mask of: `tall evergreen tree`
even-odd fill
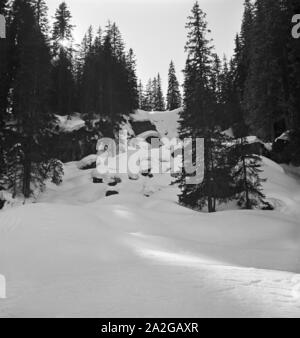
[[[220,109],[221,111],[220,118],[222,129],[225,130],[231,128],[235,136],[238,137],[244,136],[247,132],[244,121],[242,108],[242,104],[239,91],[237,87],[236,78],[238,72],[236,65],[236,58],[231,59],[229,63],[226,58],[224,58],[220,78],[221,94],[220,92],[221,99],[220,97],[221,105]]]
[[[244,98],[246,123],[250,126],[251,131],[265,140],[271,140],[284,131],[285,127],[280,131],[275,130],[275,123],[284,119],[288,114],[288,99],[287,75],[286,66],[287,62],[286,47],[284,43],[285,39],[285,26],[283,20],[281,2],[274,0],[257,0],[255,3],[255,17],[253,25],[251,43],[249,72],[246,83]]]
[[[165,109],[165,102],[162,90],[162,86],[160,74],[159,75],[158,73],[157,78],[154,79],[152,83],[153,87],[153,105],[152,110],[159,111],[164,111]]]
[[[121,60],[124,56],[125,51],[123,39],[120,31],[116,23],[112,23],[112,24],[109,22],[106,28],[106,35],[109,36],[111,46],[111,50],[113,55],[116,59]]]
[[[4,115],[6,111],[7,105],[8,85],[7,80],[8,82],[8,52],[7,39],[4,39],[0,38],[0,79],[1,77],[0,86],[0,126],[2,125],[1,124],[4,120]],[[10,24],[9,23],[8,8],[9,1],[2,1],[0,4],[0,14],[4,16],[6,21],[6,25]],[[7,32],[7,28],[6,26],[6,30]]]
[[[235,186],[235,192],[238,203],[239,206],[244,209],[265,208],[271,209],[270,204],[266,202],[262,187],[262,183],[267,180],[260,178],[260,174],[263,172],[261,168],[261,157],[257,155],[253,154],[253,150],[245,137],[241,138],[236,140],[232,149],[232,154],[235,159],[236,163],[233,174]]]
[[[244,11],[242,23],[241,31],[240,35],[237,35],[235,41],[235,53],[234,58],[236,69],[235,77],[234,81],[235,87],[238,93],[241,104],[244,100],[244,96],[245,86],[249,71],[251,53],[252,45],[252,38],[254,19],[254,8],[252,0],[245,0],[244,5]]]
[[[152,111],[153,109],[153,83],[152,79],[149,79],[146,86],[144,99],[143,110],[148,111]]]
[[[250,0],[245,0],[244,5],[244,11],[242,23],[241,32],[235,39],[235,45],[234,56],[223,75],[224,85],[223,91],[225,115],[228,117],[228,122],[226,128],[232,127],[236,136],[245,136],[248,131],[244,120],[248,118],[246,107],[246,100],[245,95],[246,83],[249,75],[250,67],[252,45],[253,33],[253,29],[255,14],[253,2]]]
[[[176,75],[175,67],[173,61],[171,61],[169,69],[168,78],[168,83],[167,104],[167,110],[173,110],[181,107],[182,101],[179,85]]]
[[[138,86],[136,71],[136,58],[134,54],[133,49],[130,48],[126,56],[126,66],[128,83],[127,85],[128,93],[127,100],[128,98],[129,111],[132,111],[138,108],[139,105],[138,98],[139,97]]]
[[[54,117],[49,111],[48,107],[49,79],[51,66],[50,59],[50,49],[36,19],[34,9],[29,2],[21,0],[15,0],[12,12],[12,20],[10,30],[10,35],[11,51],[14,56],[15,68],[13,74],[11,95],[12,109],[12,115],[17,125],[12,129],[15,136],[11,143],[10,149],[7,153],[13,156],[8,162],[9,166],[6,171],[6,177],[13,173],[14,190],[20,192],[20,189],[25,197],[29,197],[35,188],[41,188],[45,179],[49,177],[49,153],[46,151],[47,147],[47,138],[53,125]],[[15,36],[14,32],[19,32]],[[7,183],[11,177],[8,177]]]
[[[73,26],[70,21],[72,17],[70,12],[65,2],[62,2],[59,6],[55,14],[55,20],[53,24],[52,40],[53,46],[53,54],[52,89],[52,95],[51,104],[54,112],[60,115],[71,115],[73,108],[73,103],[75,86],[74,79],[73,69],[72,50],[71,46],[72,40],[72,30]]]
[[[52,38],[54,46],[54,51],[58,50],[63,46],[64,46],[66,42],[68,42],[72,40],[72,31],[74,26],[71,23],[72,15],[65,2],[62,2],[59,6],[55,13],[52,34]]]
[[[286,48],[288,56],[288,72],[289,98],[288,100],[289,114],[291,121],[291,142],[287,150],[290,155],[291,160],[294,165],[299,166],[300,164],[300,91],[300,46],[299,39],[294,39],[290,32],[291,31],[290,18],[300,13],[300,3],[296,0],[283,0],[283,11],[286,24]]]
[[[144,88],[141,80],[139,80],[138,89],[139,106],[140,107],[138,108],[143,110],[143,106],[145,98],[144,95]]]
[[[185,171],[180,179],[180,184],[182,188],[182,193],[179,198],[181,203],[189,206],[202,208],[206,205],[209,212],[216,212],[217,201],[224,201],[232,196],[229,191],[231,185],[230,164],[227,160],[225,143],[225,137],[217,126],[216,121],[216,91],[212,84],[213,73],[212,68],[213,57],[212,48],[210,42],[207,38],[208,32],[207,23],[205,19],[206,16],[200,8],[197,1],[192,10],[192,14],[189,18],[187,26],[188,30],[188,41],[186,45],[186,49],[188,56],[185,71],[184,94],[184,110],[181,115],[180,126],[180,133],[182,138],[204,138],[205,142],[204,168],[205,166],[204,181],[200,184],[188,185],[188,176]],[[192,156],[190,156],[194,165],[196,164]]]
[[[5,128],[5,119],[7,110],[8,102],[7,98],[8,98],[9,85],[8,64],[8,52],[7,39],[0,38],[0,80],[1,78],[0,85],[0,178],[4,171],[5,161],[5,145],[6,141]],[[7,24],[9,24],[8,7],[9,1],[2,1],[0,4],[0,14],[4,16]]]
[[[49,30],[48,11],[48,7],[46,4],[45,0],[31,0],[32,6],[34,10],[36,21],[39,27],[39,28],[46,38]]]
[[[224,124],[224,120],[225,116],[221,110],[222,106],[222,101],[221,103],[222,97],[222,92],[221,94],[222,89],[221,82],[222,68],[222,64],[220,59],[218,55],[213,53],[212,58],[211,72],[210,81],[210,85],[212,92],[214,95],[214,108],[213,106],[215,125],[221,128],[222,128]]]

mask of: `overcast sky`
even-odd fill
[[[138,75],[144,83],[160,71],[165,89],[167,85],[167,73],[170,60],[174,60],[178,76],[182,83],[183,77],[181,71],[184,67],[186,57],[184,51],[184,47],[186,40],[186,33],[185,24],[192,8],[194,0],[66,0],[73,17],[73,22],[76,26],[74,30],[74,36],[76,43],[81,41],[89,25],[105,27],[108,20],[115,21],[120,29],[127,47],[133,48],[137,57]],[[199,0],[200,7],[207,13],[207,18],[217,52],[221,57],[225,54],[231,56],[233,51],[235,35],[240,29],[244,0]],[[50,16],[53,17],[56,8],[63,0],[47,0]]]

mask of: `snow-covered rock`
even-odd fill
[[[15,201],[12,196],[12,194],[4,190],[0,190],[0,210],[2,209],[7,205],[13,205]]]
[[[70,133],[81,129],[85,127],[85,121],[81,119],[80,114],[74,114],[70,116],[64,116],[56,115],[56,119],[58,120],[58,126],[61,131],[66,133]]]
[[[78,169],[84,170],[85,169],[90,169],[96,166],[97,159],[97,155],[95,153],[84,158],[80,161],[79,161],[77,165]]]

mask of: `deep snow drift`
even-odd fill
[[[7,282],[7,300],[0,299],[0,317],[32,316],[45,317],[85,316],[148,317],[206,317],[235,316],[300,317],[300,179],[268,159],[264,159],[264,177],[268,178],[265,188],[267,196],[276,206],[276,211],[255,211],[225,210],[212,215],[196,212],[177,205],[177,187],[170,185],[172,179],[169,173],[154,175],[153,179],[142,177],[138,180],[129,180],[127,175],[120,175],[122,181],[118,186],[119,195],[106,198],[107,184],[92,184],[92,170],[80,170],[76,162],[65,164],[65,182],[59,187],[50,185],[36,203],[0,212],[0,274],[5,275]],[[144,197],[145,186],[151,187],[151,197]],[[166,123],[161,115],[162,123],[157,122],[162,132]]]

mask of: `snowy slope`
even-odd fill
[[[212,215],[196,212],[177,205],[177,186],[170,186],[172,179],[168,173],[155,175],[153,179],[141,178],[136,181],[129,180],[127,175],[120,175],[122,183],[118,185],[119,195],[105,198],[107,184],[92,184],[92,170],[80,170],[76,162],[65,164],[65,182],[59,187],[50,184],[36,203],[0,212],[0,274],[5,275],[7,280],[7,299],[0,301],[0,316],[77,317],[87,316],[144,317],[263,317],[300,317],[300,179],[268,159],[264,159],[264,176],[268,178],[265,188],[267,196],[276,206],[276,211],[254,211],[226,210]],[[143,193],[146,185],[151,185],[152,194],[148,199]],[[165,122],[159,122],[156,115],[155,120],[162,130]]]

